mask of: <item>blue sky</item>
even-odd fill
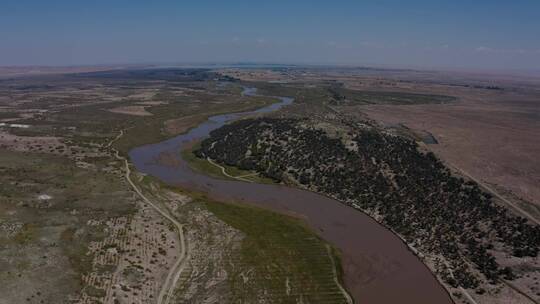
[[[464,68],[475,69],[540,69],[540,0],[510,0],[400,1],[381,0],[377,1],[305,1],[301,0],[247,1],[113,1],[51,1],[0,0],[0,65],[58,65],[175,62],[257,62],[342,64]]]

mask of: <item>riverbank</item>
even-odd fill
[[[160,143],[140,147],[130,151],[130,157],[139,171],[155,176],[168,183],[192,191],[205,193],[209,198],[219,201],[229,201],[252,205],[305,219],[306,224],[323,238],[341,251],[342,257],[345,283],[353,298],[371,303],[452,303],[448,294],[422,263],[397,236],[361,212],[357,212],[335,200],[310,192],[278,185],[269,185],[217,179],[191,170],[179,153],[189,143],[207,136],[209,132],[222,126],[228,122],[249,114],[278,110],[283,105],[292,103],[292,99],[281,98],[282,103],[252,112],[215,116],[185,134]],[[167,162],[159,161],[168,158]]]
[[[271,179],[261,176],[256,172],[243,170],[230,166],[217,164],[211,160],[198,158],[194,153],[200,146],[200,142],[195,142],[185,146],[180,153],[183,160],[185,160],[192,170],[217,178],[229,180],[238,180],[247,182],[251,182],[267,184],[276,184],[277,182]]]

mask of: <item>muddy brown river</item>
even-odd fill
[[[209,197],[216,200],[241,202],[262,207],[301,218],[321,237],[341,251],[345,286],[357,303],[364,304],[452,304],[449,295],[427,268],[408,248],[398,237],[365,214],[328,197],[311,192],[286,186],[261,184],[217,179],[192,171],[182,159],[179,151],[194,141],[208,136],[209,132],[222,126],[226,123],[246,115],[275,111],[293,102],[291,98],[279,97],[281,102],[250,112],[220,115],[211,117],[205,122],[187,133],[159,143],[139,147],[130,151],[129,156],[138,171],[154,176],[169,184],[195,191],[204,192]],[[244,95],[255,95],[255,89],[244,89]],[[158,160],[163,157],[175,161],[164,163]]]

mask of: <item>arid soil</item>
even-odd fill
[[[328,254],[322,242],[309,231],[300,231],[302,243],[279,238],[289,234],[268,234],[282,246],[275,252],[248,232],[255,231],[260,235],[275,231],[285,223],[297,227],[279,216],[257,211],[223,207],[211,209],[206,198],[167,187],[148,176],[132,171],[132,179],[146,197],[181,223],[186,246],[182,246],[175,227],[139,196],[126,181],[124,164],[116,158],[110,143],[121,129],[128,131],[113,145],[123,156],[134,147],[161,141],[190,129],[211,115],[257,108],[270,102],[269,98],[239,96],[244,86],[261,86],[261,90],[273,89],[271,96],[294,96],[300,102],[275,116],[336,116],[344,113],[359,120],[369,119],[389,131],[417,140],[423,148],[433,151],[458,173],[468,175],[491,188],[504,198],[494,200],[506,207],[505,200],[515,203],[520,210],[540,220],[540,143],[537,138],[540,127],[540,80],[532,78],[424,71],[333,68],[223,69],[220,74],[209,70],[189,69],[132,70],[126,67],[97,67],[68,68],[20,67],[0,68],[0,180],[4,187],[0,187],[0,270],[0,303],[88,303],[155,303],[165,282],[174,282],[173,293],[162,303],[188,303],[259,302],[274,303],[276,298],[295,297],[314,303],[304,298],[299,287],[306,282],[336,291],[335,268],[329,266]],[[492,250],[497,261],[523,275],[510,282],[535,300],[530,301],[506,284],[495,294],[490,290],[483,294],[469,291],[477,303],[533,303],[539,296],[538,257],[515,257]],[[438,95],[453,96],[458,99],[447,102],[399,105],[400,93],[407,93],[408,100]],[[182,252],[187,254],[179,272],[174,272],[171,280],[166,280]],[[381,261],[373,263],[373,268],[387,270],[391,277],[393,266]],[[256,264],[266,253],[283,268],[270,263]],[[340,130],[329,123],[317,127],[332,134]],[[247,217],[238,216],[238,211],[261,220],[245,225]],[[298,265],[307,261],[324,261],[299,270]],[[316,289],[313,295],[322,296],[327,291]],[[433,270],[435,266],[424,257],[423,262]],[[344,302],[341,294],[329,302]],[[305,250],[317,247],[317,255]],[[361,270],[367,278],[374,273]],[[259,253],[257,261],[249,259]],[[468,302],[461,296],[457,302]],[[265,277],[265,273],[279,274]]]
[[[487,94],[464,95],[455,104],[445,105],[436,105],[388,106],[382,105],[360,106],[355,109],[363,113],[387,126],[395,126],[402,124],[415,131],[430,131],[439,143],[427,147],[442,157],[445,161],[492,186],[511,199],[520,198],[533,204],[529,206],[523,201],[522,206],[540,218],[540,158],[540,142],[538,138],[540,127],[540,96],[524,96],[519,94],[498,92]]]
[[[326,244],[306,228],[300,233],[306,244],[302,247],[266,227],[278,226],[304,229],[301,224],[280,215],[262,210],[219,207],[220,217],[208,208],[209,202],[195,193],[186,193],[167,187],[148,176],[131,171],[131,182],[125,176],[130,164],[120,157],[134,147],[160,141],[189,129],[213,114],[252,110],[274,101],[270,98],[241,96],[242,84],[220,82],[219,75],[200,69],[118,70],[94,72],[101,69],[65,69],[2,68],[0,74],[8,75],[0,81],[0,184],[0,286],[0,303],[104,303],[117,304],[140,303],[226,303],[247,302],[272,303],[284,297],[303,297],[295,292],[302,282],[314,282],[335,289],[340,265],[330,266]],[[232,226],[243,221],[235,215],[237,211],[253,214],[257,225],[269,236],[283,244],[279,248],[286,255],[274,253],[272,248],[261,250],[266,244],[249,235],[251,228]],[[321,248],[324,262],[318,272],[306,273],[295,268],[304,253],[315,245]],[[267,278],[262,275],[275,264],[252,261],[249,249],[263,255],[272,252],[271,261],[281,266],[278,277]],[[279,294],[272,293],[275,280],[280,282]],[[312,293],[318,296],[328,296],[325,291]],[[314,300],[305,299],[304,303],[321,303]]]

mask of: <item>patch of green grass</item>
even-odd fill
[[[298,220],[293,218],[255,207],[213,202],[207,202],[206,206],[210,211],[227,224],[243,232],[245,236],[242,242],[237,257],[233,251],[229,273],[229,280],[233,294],[232,303],[246,303],[255,302],[261,298],[266,298],[272,303],[347,303],[333,277],[334,269],[327,245],[302,223]],[[338,256],[335,251],[331,250],[332,257],[336,264],[338,275],[341,274]]]
[[[429,94],[423,94],[402,92],[382,91],[369,91],[348,89],[336,83],[326,83],[322,82],[313,87],[307,87],[302,84],[280,84],[260,82],[251,82],[249,86],[255,86],[259,89],[259,93],[264,95],[279,96],[287,96],[294,97],[297,103],[322,104],[329,102],[336,105],[356,105],[379,104],[411,105],[414,104],[438,104],[447,103],[457,100],[452,96]]]
[[[0,119],[11,118],[15,118],[19,117],[18,113],[14,112],[0,112]]]
[[[60,247],[62,248],[62,252],[66,255],[70,263],[70,264],[77,273],[81,274],[80,280],[82,280],[82,275],[88,274],[92,269],[92,264],[93,256],[88,254],[88,250],[87,243],[82,239],[78,236],[76,236],[77,229],[72,227],[66,229],[61,233],[60,238]]]
[[[256,109],[275,102],[275,98],[261,97],[241,97],[237,88],[230,92],[238,92],[238,95],[232,95],[227,91],[217,94],[201,90],[197,92],[192,90],[188,96],[175,96],[168,91],[174,87],[168,87],[158,94],[166,99],[155,99],[159,101],[165,101],[169,103],[148,107],[147,111],[153,116],[138,116],[114,113],[107,110],[118,107],[133,105],[136,100],[126,100],[64,108],[55,111],[43,118],[28,118],[19,120],[18,123],[32,124],[32,128],[11,130],[15,135],[26,136],[55,136],[66,137],[78,144],[82,145],[89,142],[104,144],[116,136],[120,130],[127,129],[125,135],[114,144],[115,148],[125,155],[134,147],[161,141],[177,134],[169,134],[164,128],[164,122],[173,119],[196,115],[200,115],[200,120],[193,120],[193,127],[210,116],[227,113],[246,111]],[[187,87],[187,83],[178,88]],[[64,103],[74,102],[72,100],[68,100]],[[38,108],[44,108],[37,105]]]
[[[195,144],[192,148],[182,150],[180,153],[183,160],[194,170],[216,178],[226,179],[230,179],[230,178],[222,174],[221,169],[215,166],[210,163],[205,159],[199,158],[192,152],[199,148],[199,144]]]
[[[89,296],[97,298],[101,298],[105,296],[106,294],[105,290],[96,288],[92,286],[87,286],[85,291]]]
[[[32,224],[24,224],[21,230],[13,237],[13,241],[18,244],[23,245],[32,242],[37,236],[37,234],[38,230],[36,226]]]
[[[216,178],[231,180],[238,180],[229,177],[223,174],[221,168],[218,167],[211,163],[206,159],[198,158],[193,152],[200,148],[199,142],[190,148],[182,150],[181,153],[182,159],[194,170]],[[251,175],[257,172],[251,171],[242,170],[236,167],[220,164],[225,170],[229,175],[238,177],[239,176],[250,175],[243,178],[256,183],[274,184],[276,183],[274,180],[258,175],[259,174]]]

